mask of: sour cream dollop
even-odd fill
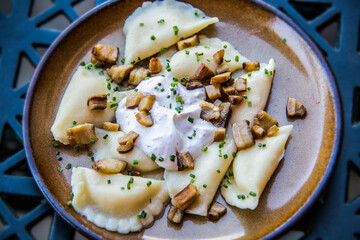
[[[156,100],[150,112],[152,118],[154,123],[152,127],[145,127],[138,123],[134,115],[139,112],[137,108],[133,109],[127,109],[125,105],[126,98],[119,102],[116,112],[116,119],[123,132],[135,131],[139,136],[135,143],[146,154],[154,159],[159,166],[169,170],[177,170],[176,152],[180,153],[189,152],[194,159],[200,155],[202,147],[208,145],[213,142],[216,127],[212,124],[200,118],[201,109],[199,104],[204,101],[206,97],[204,88],[188,90],[170,75],[165,76],[157,76],[141,82],[136,88],[145,95],[156,95]]]

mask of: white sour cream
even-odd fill
[[[123,132],[134,131],[140,135],[134,144],[150,156],[153,154],[156,156],[156,163],[161,167],[171,170],[177,170],[177,160],[170,160],[170,156],[177,153],[189,152],[194,159],[200,155],[202,147],[208,145],[213,142],[216,127],[212,124],[200,118],[201,109],[199,105],[206,97],[204,88],[189,90],[179,83],[173,87],[171,85],[174,81],[171,75],[164,76],[166,77],[158,76],[143,81],[138,85],[137,89],[145,95],[156,95],[156,100],[150,112],[154,123],[152,127],[147,127],[143,126],[136,121],[135,114],[139,112],[137,108],[133,109],[127,109],[125,105],[126,98],[119,102],[119,105],[116,111],[116,118]],[[182,106],[180,114],[176,109]],[[183,105],[179,101],[180,95],[183,101]],[[193,123],[189,122],[189,117],[193,118]]]

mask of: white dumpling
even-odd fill
[[[95,223],[99,227],[105,228],[110,231],[116,231],[124,234],[140,230],[154,221],[154,216],[159,215],[162,211],[169,198],[169,195],[164,181],[139,177],[135,177],[119,174],[103,174],[91,169],[79,167],[74,169],[73,167],[71,181],[73,196],[72,204],[75,210],[86,217],[88,221]],[[132,177],[134,183],[128,183]]]
[[[232,174],[226,173],[228,177],[221,186],[221,193],[227,203],[242,209],[254,209],[258,206],[259,199],[267,183],[283,157],[285,150],[285,145],[289,136],[294,126],[290,125],[279,127],[279,132],[274,136],[256,140],[256,144],[252,147],[238,152],[234,160],[232,168]],[[266,147],[259,147],[260,142],[262,144],[266,144]],[[240,198],[244,195],[245,199]]]
[[[115,108],[110,108],[110,106],[103,110],[89,110],[87,103],[88,98],[96,95],[109,93],[111,95],[107,98],[111,100],[113,96],[117,97],[115,102],[117,102],[127,95],[123,92],[117,92],[114,94],[112,89],[117,86],[113,83],[106,82],[107,76],[105,72],[103,75],[99,75],[99,70],[93,69],[88,70],[80,65],[72,77],[69,84],[66,89],[61,101],[55,120],[51,128],[51,131],[55,139],[65,144],[69,144],[69,142],[66,134],[66,130],[71,127],[74,120],[77,124],[84,123],[92,123],[99,128],[106,121],[111,121],[115,119]],[[107,85],[111,86],[109,90]]]
[[[164,176],[171,198],[172,198],[189,184],[192,178],[191,178],[190,174],[195,174],[194,182],[200,194],[193,204],[188,207],[184,212],[197,215],[206,216],[210,205],[214,197],[220,183],[222,179],[233,159],[233,152],[237,151],[230,132],[228,128],[227,132],[227,136],[225,140],[226,144],[221,148],[219,148],[219,142],[215,142],[208,146],[207,151],[202,153],[199,157],[195,159],[195,166],[193,170],[177,171],[165,171]],[[221,150],[221,157],[219,157],[219,150]],[[227,154],[227,158],[223,157]],[[203,187],[205,183],[206,187]]]
[[[218,65],[214,62],[213,56],[218,50],[224,49],[225,51],[224,60],[228,61],[227,64],[232,72],[242,68],[242,63],[249,60],[243,56],[229,43],[221,40],[217,38],[208,38],[205,36],[200,36],[200,45],[190,48],[179,51],[170,59],[171,74],[175,76],[176,78],[181,79],[184,77],[191,79],[196,79],[195,73],[199,66],[203,63],[215,72],[215,70]],[[238,59],[235,57],[238,56]]]
[[[251,88],[244,94],[247,95],[247,99],[244,99],[241,104],[233,105],[232,110],[232,115],[230,119],[229,123],[232,124],[237,121],[246,120],[250,121],[250,126],[252,126],[254,116],[258,113],[259,110],[263,110],[265,108],[267,101],[271,88],[273,78],[275,69],[275,61],[271,58],[268,64],[261,63],[259,71],[255,71],[251,72],[251,76],[245,74],[240,76],[247,79],[247,87]],[[265,69],[266,69],[273,74],[265,74]],[[251,105],[249,107],[249,101],[251,101]],[[234,80],[237,77],[233,76]]]
[[[104,129],[95,128],[95,132],[97,137],[98,137],[98,141],[94,144],[90,145],[90,149],[94,154],[94,159],[98,160],[106,158],[112,158],[122,160],[127,162],[128,166],[134,166],[134,169],[138,170],[141,172],[146,172],[154,170],[159,168],[157,164],[150,159],[142,150],[135,146],[134,149],[127,153],[120,154],[117,150],[118,145],[119,147],[118,139],[125,134],[121,131],[116,132],[103,130]],[[135,159],[139,164],[133,165]],[[108,138],[104,139],[104,137],[106,134]]]
[[[219,21],[216,17],[212,18],[208,17],[200,10],[195,8],[188,4],[171,0],[164,0],[166,1],[144,2],[142,7],[137,8],[133,13],[126,21],[123,29],[126,36],[125,53],[125,61],[127,64],[133,61],[137,62],[139,59],[144,59],[153,55],[158,52],[163,48],[167,48],[179,41],[180,39],[189,37],[211,24],[215,23]],[[174,27],[176,25],[178,29],[177,34],[175,34]],[[160,20],[165,20],[162,24]],[[154,35],[153,40],[150,38]]]

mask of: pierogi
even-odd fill
[[[219,21],[217,17],[209,17],[191,5],[173,0],[151,2],[145,2],[128,17],[123,28],[126,38],[122,64],[116,65],[113,53],[118,47],[97,45],[98,53],[92,52],[91,64],[81,64],[72,77],[60,103],[56,118],[51,129],[54,139],[66,145],[75,143],[80,134],[90,134],[93,138],[85,138],[87,142],[75,146],[88,147],[94,164],[90,162],[88,167],[75,167],[72,171],[71,183],[73,195],[72,205],[75,210],[97,226],[124,234],[139,231],[150,224],[162,212],[170,198],[173,206],[182,217],[182,212],[206,217],[220,185],[221,194],[227,203],[241,209],[255,209],[267,183],[284,155],[286,143],[292,130],[292,125],[277,128],[277,120],[273,127],[278,130],[270,136],[266,127],[258,140],[251,128],[262,124],[254,121],[259,111],[265,109],[275,73],[275,61],[270,57],[269,63],[252,62],[230,43],[217,38],[209,38],[205,35],[193,36],[204,28]],[[245,121],[247,136],[251,135],[252,146],[240,147],[233,125]],[[99,95],[106,95],[106,107],[99,108],[102,102],[95,102],[97,109],[89,107],[89,99]],[[104,165],[106,171],[96,165],[103,162],[120,164],[116,166]],[[80,124],[91,124],[92,128],[74,129]],[[133,86],[133,90],[122,91],[123,84]],[[188,41],[185,48],[179,47],[178,41]],[[169,222],[179,223],[171,215],[169,210]],[[185,202],[186,206],[179,204],[179,199]],[[222,63],[226,70],[219,71]],[[197,40],[191,41],[185,38],[192,37]]]

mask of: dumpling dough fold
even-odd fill
[[[267,183],[283,157],[285,150],[285,145],[289,136],[294,126],[290,125],[279,127],[279,132],[274,136],[256,140],[256,144],[254,146],[238,152],[233,162],[232,168],[230,167],[223,184],[221,186],[221,193],[227,203],[242,209],[254,209],[258,206],[259,199]],[[266,147],[259,147],[258,144],[266,144]],[[245,199],[240,198],[241,194],[245,196]],[[228,174],[232,170],[233,176]]]
[[[66,130],[71,127],[74,120],[77,124],[86,123],[91,123],[98,127],[102,126],[103,122],[115,120],[115,108],[110,108],[109,106],[103,110],[90,110],[87,105],[88,98],[101,94],[105,94],[109,93],[108,99],[112,99],[114,95],[116,98],[116,103],[126,96],[126,92],[118,92],[114,93],[112,89],[113,89],[117,86],[113,83],[106,82],[107,74],[101,75],[99,74],[99,70],[93,69],[87,69],[80,65],[73,75],[67,87],[63,96],[54,122],[51,129],[54,139],[59,141],[65,144],[69,144],[69,142],[66,134]],[[108,90],[108,84],[112,87]]]
[[[94,158],[96,161],[101,159],[108,158],[112,158],[128,162],[128,166],[132,166],[137,170],[141,172],[148,172],[159,168],[159,166],[148,157],[142,150],[135,146],[133,150],[127,153],[120,154],[117,150],[118,145],[119,147],[118,138],[124,135],[124,132],[120,131],[115,132],[107,131],[103,129],[95,128],[95,133],[99,140],[94,144],[90,145],[90,149],[94,154]],[[133,163],[135,159],[139,162],[134,166]],[[108,138],[104,139],[104,137],[106,134]]]
[[[258,113],[259,110],[263,110],[265,108],[270,91],[275,70],[275,61],[272,59],[270,59],[268,64],[261,62],[259,71],[255,71],[251,72],[251,76],[248,76],[248,74],[241,75],[241,77],[247,79],[247,87],[251,89],[246,91],[247,98],[240,104],[234,105],[232,109],[232,115],[228,124],[232,124],[237,121],[246,120],[250,121],[250,126],[252,126],[254,116]],[[265,74],[265,69],[266,69],[273,74]],[[251,107],[249,107],[248,102],[251,101]],[[234,79],[237,77],[235,73],[233,77]]]
[[[219,148],[219,142],[215,142],[208,146],[207,151],[202,153],[199,157],[195,159],[195,166],[193,170],[177,171],[171,171],[165,170],[164,177],[169,190],[169,193],[172,198],[189,184],[192,178],[191,178],[190,174],[195,174],[194,183],[200,194],[193,204],[184,211],[188,213],[197,215],[206,216],[210,205],[221,181],[233,158],[233,154],[236,150],[236,147],[234,143],[229,128],[227,131],[227,136],[225,140],[226,144],[221,148]],[[220,154],[219,150],[221,150],[221,158]]]
[[[143,227],[154,221],[154,216],[160,214],[169,198],[169,196],[165,182],[162,180],[149,179],[140,177],[135,177],[119,174],[103,174],[88,168],[77,167],[72,170],[71,184],[74,197],[72,203],[75,210],[86,217],[90,221],[101,227],[105,228],[110,231],[117,231],[125,234],[130,232],[139,231]],[[133,178],[133,183],[129,184],[130,178]],[[128,183],[130,186],[130,191],[127,187]],[[139,217],[143,211],[146,213]],[[151,184],[147,183],[151,180]]]
[[[127,18],[123,29],[126,36],[125,53],[125,62],[128,64],[133,61],[138,62],[139,58],[144,59],[153,55],[158,52],[163,48],[167,48],[179,41],[182,38],[186,38],[198,32],[209,25],[219,21],[217,17],[212,18],[208,17],[200,10],[193,7],[189,4],[184,3],[173,0],[164,0],[166,1],[144,2],[143,5],[135,10],[132,15]],[[174,29],[175,25],[178,30],[177,35]],[[159,22],[160,20],[164,20],[164,22]]]
[[[202,63],[209,67],[214,73],[216,68],[218,66],[213,59],[213,55],[219,50],[224,49],[225,51],[224,59],[228,62],[225,63],[229,66],[229,71],[233,72],[239,69],[242,69],[243,62],[249,61],[246,57],[242,56],[231,44],[218,38],[208,38],[203,35],[199,36],[200,41],[200,45],[190,48],[179,51],[173,55],[171,59],[169,64],[171,68],[171,74],[175,76],[176,78],[181,79],[184,77],[191,79],[196,79],[195,73],[198,68]],[[197,58],[196,54],[199,55]]]

